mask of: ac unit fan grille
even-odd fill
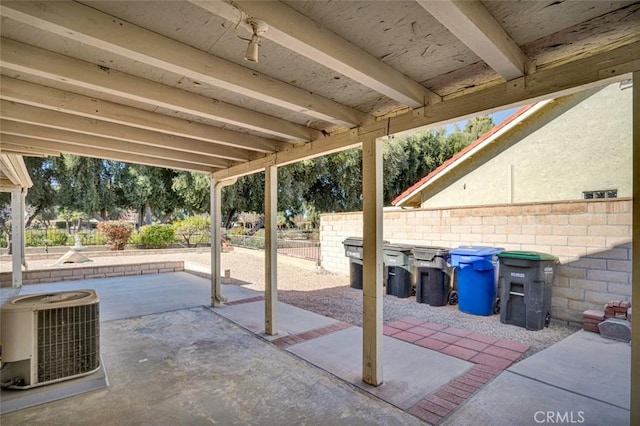
[[[37,342],[38,364],[38,382],[42,383],[90,372],[98,368],[100,364],[99,353],[99,304],[91,304],[38,311],[38,338]]]

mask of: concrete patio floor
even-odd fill
[[[254,424],[258,425],[289,424],[413,424],[436,423],[462,425],[473,424],[513,425],[549,423],[548,411],[593,425],[629,425],[630,345],[611,341],[592,333],[580,332],[504,370],[457,357],[404,340],[410,333],[402,330],[398,337],[384,336],[384,384],[374,388],[361,382],[361,328],[280,303],[279,336],[262,336],[264,304],[260,293],[237,286],[223,285],[223,292],[230,302],[221,308],[209,308],[209,281],[183,272],[112,279],[101,279],[23,286],[21,294],[88,288],[95,288],[101,299],[101,350],[109,381],[109,387],[1,415],[1,424]],[[0,403],[16,391],[1,391]]]

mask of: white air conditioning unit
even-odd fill
[[[0,343],[2,362],[0,373],[2,387],[17,389],[26,389],[86,375],[100,369],[99,334],[99,299],[95,290],[77,290],[71,291],[15,296],[7,300],[0,310]]]

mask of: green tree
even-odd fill
[[[285,212],[288,218],[303,211],[304,204],[309,185],[309,173],[310,163],[302,161],[284,166],[278,169],[278,210]]]
[[[362,153],[360,147],[331,154],[278,168],[278,209],[286,220],[280,220],[280,226],[284,226],[292,216],[312,211],[315,215],[311,223],[318,224],[318,212],[343,211],[354,211],[362,208]],[[400,193],[441,164],[481,134],[490,129],[494,123],[488,115],[469,120],[463,130],[457,129],[447,136],[443,127],[389,140],[384,146],[384,201],[387,206]],[[240,177],[236,183],[223,189],[223,224],[228,227],[239,212],[264,213],[264,172]],[[197,173],[181,173],[174,179],[173,189],[180,194],[187,213],[207,212],[209,208],[209,176]]]
[[[63,153],[59,158],[54,158],[53,162],[57,172],[56,177],[59,184],[58,203],[62,208],[84,212],[90,216],[98,214],[103,217],[107,217],[107,212],[112,211],[118,206],[114,182],[114,176],[121,164],[117,162],[77,156]]]
[[[305,210],[306,216],[310,223],[311,227],[315,229],[319,228],[320,224],[320,215],[314,205],[309,203],[305,203]]]
[[[197,247],[198,244],[210,241],[210,231],[211,223],[210,218],[202,215],[197,215],[195,216],[191,216],[173,223],[173,227],[176,236],[181,237],[188,247]]]
[[[454,155],[493,127],[493,120],[488,114],[470,119],[462,130],[456,126],[453,132],[446,136],[444,128],[438,128],[409,135],[404,137],[391,139],[385,143],[384,156],[384,201],[387,206],[394,198],[420,179],[434,170]]]
[[[228,227],[238,212],[249,212],[264,213],[264,172],[257,173],[240,177],[235,184],[223,188],[222,192],[223,226]]]
[[[361,176],[362,164],[362,152],[360,148],[351,149],[313,159],[308,170],[309,185],[305,199],[319,211],[326,212],[354,211],[362,208],[362,180]]]
[[[46,217],[47,210],[51,210],[55,206],[57,193],[54,184],[56,177],[56,173],[53,161],[48,157],[43,158],[39,157],[24,157],[25,164],[34,185],[28,190],[25,202],[34,209],[27,219],[26,226],[29,227],[34,219],[44,213]]]
[[[74,213],[73,211],[67,208],[62,208],[59,212],[59,217],[63,219],[65,221],[67,233],[70,233],[70,224],[73,219]]]
[[[206,213],[210,212],[210,178],[207,174],[192,172],[179,172],[172,178],[172,189],[176,194],[180,202],[181,207],[187,215]]]
[[[162,168],[131,164],[124,164],[119,171],[117,182],[119,191],[120,207],[135,209],[138,213],[138,225],[151,223],[154,216],[162,222],[167,222],[175,210],[180,207],[181,201],[179,195],[173,188],[173,181],[178,173],[172,170]]]
[[[43,215],[46,217],[48,213],[54,209],[57,202],[57,193],[55,185],[56,179],[56,172],[55,165],[50,157],[24,157],[25,164],[34,185],[28,190],[25,203],[32,208],[29,209],[30,213],[25,225],[29,227],[38,216]],[[2,192],[0,195],[0,209],[10,209],[11,196],[9,192]],[[0,214],[0,230],[8,231],[6,227],[6,219]],[[43,220],[46,220],[43,216]]]
[[[468,120],[465,126],[464,132],[468,135],[469,139],[469,143],[474,141],[494,127],[494,123],[492,117],[485,114],[486,115],[481,115]]]
[[[54,206],[43,209],[37,216],[36,219],[40,222],[41,222],[44,227],[47,228],[51,226],[51,221],[55,220],[57,218],[57,214],[55,206]]]
[[[277,226],[279,229],[283,229],[287,227],[288,223],[289,223],[288,218],[283,211],[278,211],[277,214],[276,222]]]
[[[444,151],[446,144],[443,128],[414,134],[401,138],[394,138],[385,142],[383,154],[384,162],[384,202],[387,206],[397,195],[442,163],[446,157]]]

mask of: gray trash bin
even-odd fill
[[[356,237],[348,237],[343,243],[345,251],[345,256],[349,258],[350,262],[350,288],[363,289],[363,260],[363,239]]]
[[[549,254],[523,251],[506,251],[498,254],[500,265],[500,318],[502,323],[511,324],[523,327],[529,330],[540,330],[549,325],[551,308],[551,287],[558,258]]]
[[[403,244],[386,244],[383,249],[384,257],[384,262],[386,266],[386,293],[401,298],[406,298],[411,296],[412,288],[412,271],[411,252],[414,246]]]
[[[424,303],[433,306],[444,306],[451,301],[452,304],[457,303],[457,294],[455,297],[455,301],[449,298],[453,295],[451,290],[451,269],[448,263],[449,253],[449,249],[441,247],[417,246],[411,251],[414,258],[414,278],[416,293],[416,299],[417,303]]]

